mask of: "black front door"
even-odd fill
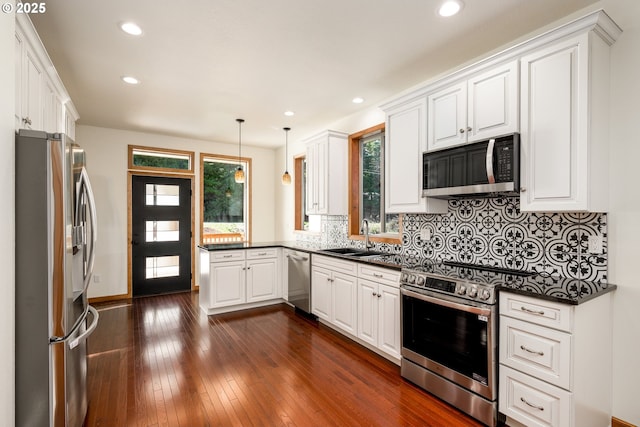
[[[131,196],[132,262],[131,268],[133,297],[183,291],[191,290],[191,244],[192,240],[191,219],[191,179],[147,176],[133,176]]]

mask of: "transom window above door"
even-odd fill
[[[151,147],[136,146],[130,145],[128,148],[128,166],[129,170],[145,170],[157,172],[162,172],[193,173],[194,153],[189,151],[174,150]]]

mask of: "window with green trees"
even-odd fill
[[[135,146],[129,146],[129,169],[176,172],[185,173],[193,173],[193,163],[194,153],[185,151],[163,149],[159,148]]]
[[[245,173],[245,183],[237,183],[234,178],[235,173],[239,165],[238,160],[234,159],[209,155],[201,155],[201,173],[202,177],[201,196],[202,209],[201,214],[201,236],[203,243],[208,244],[249,241],[249,200],[248,193],[250,178],[250,159],[243,159],[240,163]]]
[[[385,205],[384,200],[384,132],[377,132],[371,135],[366,135],[360,139],[360,186],[361,190],[360,209],[360,224],[363,218],[369,220],[369,229],[371,234],[399,233],[399,214],[386,214],[384,209]]]

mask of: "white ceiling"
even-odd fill
[[[446,19],[435,15],[440,0],[190,0],[186,1],[150,0],[59,0],[47,3],[46,14],[30,16],[80,114],[80,124],[134,130],[221,142],[238,143],[237,117],[244,117],[243,144],[276,147],[284,144],[283,126],[291,126],[290,141],[304,138],[353,113],[370,108],[408,88],[595,2],[591,0],[466,0],[460,15]],[[141,37],[128,36],[119,29],[119,23],[133,20],[145,31]],[[124,75],[132,75],[142,80],[138,86],[125,85],[119,78]],[[365,98],[363,105],[350,102],[355,95]],[[293,118],[282,115],[285,110],[295,111]]]

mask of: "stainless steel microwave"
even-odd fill
[[[515,133],[479,142],[442,150],[423,153],[423,197],[445,198],[472,197],[486,197],[496,195],[517,195],[520,188],[520,140],[519,133]]]

